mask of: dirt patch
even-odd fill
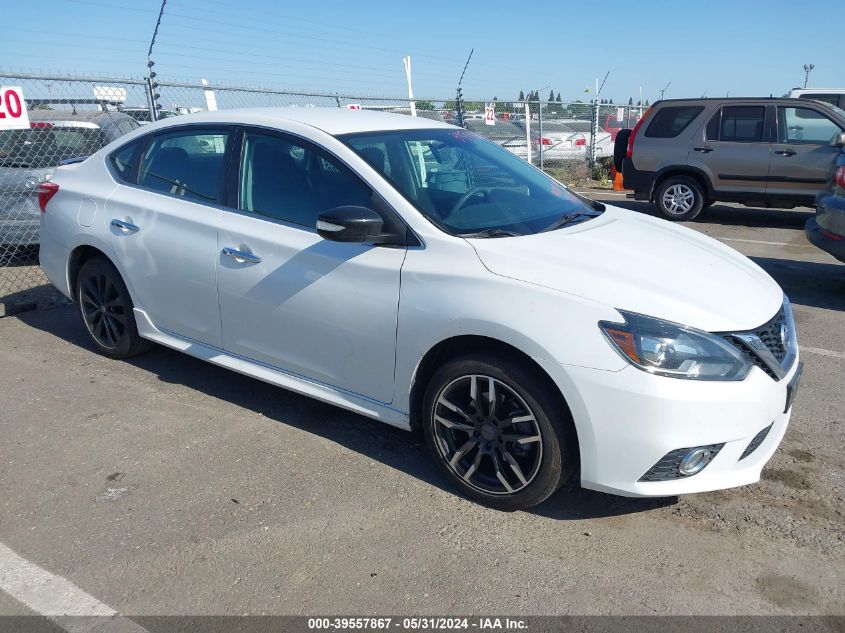
[[[764,472],[764,478],[777,481],[791,488],[798,490],[810,490],[812,486],[804,473],[787,469],[766,469]]]

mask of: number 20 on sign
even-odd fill
[[[23,92],[20,87],[6,86],[0,87],[0,129],[28,129],[30,126],[26,104],[23,96]]]

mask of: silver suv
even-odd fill
[[[635,190],[635,199],[653,201],[666,219],[689,220],[698,215],[703,208],[717,201],[731,201],[759,207],[790,208],[801,205],[813,206],[816,194],[824,188],[829,167],[839,150],[840,133],[845,131],[845,111],[831,104],[803,99],[777,98],[728,98],[712,99],[665,100],[655,103],[633,130],[623,130],[617,137],[614,156],[617,169],[622,171],[625,188]]]

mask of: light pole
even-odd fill
[[[814,69],[814,64],[804,64],[803,68],[804,68],[805,73],[804,88],[807,88],[809,76],[810,72]]]

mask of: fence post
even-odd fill
[[[539,150],[539,166],[542,170],[544,165],[543,160],[543,142],[542,119],[542,107],[543,105],[541,100],[538,100],[539,107],[538,108],[538,129],[539,141],[538,146]]]
[[[526,128],[526,139],[528,151],[528,162],[532,163],[531,131],[530,132],[531,126],[530,121],[531,119],[530,106],[528,101],[525,101],[523,105],[524,105]]]
[[[152,77],[148,76],[144,85],[145,93],[146,93],[151,123],[157,121],[157,113],[155,107],[154,89],[153,86]]]

